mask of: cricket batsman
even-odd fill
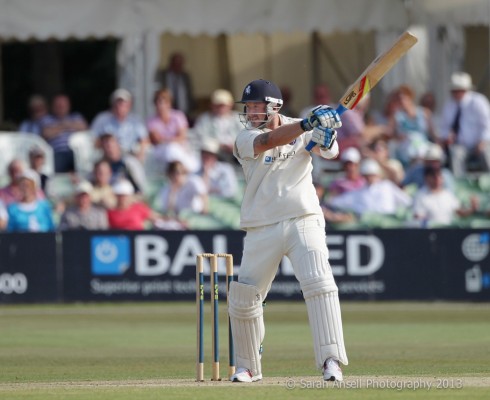
[[[305,300],[313,339],[316,364],[322,370],[324,381],[342,381],[343,377],[339,363],[348,364],[344,341],[338,291],[329,262],[329,253],[326,243],[325,222],[312,180],[312,161],[310,152],[304,149],[311,139],[318,145],[312,151],[327,159],[336,158],[339,152],[335,129],[341,126],[340,117],[334,109],[325,105],[319,105],[304,119],[289,118],[278,113],[284,101],[279,88],[270,81],[259,79],[251,82],[245,86],[240,102],[245,106],[240,118],[245,127],[238,135],[234,147],[234,154],[243,168],[246,184],[241,210],[241,228],[246,231],[242,260],[237,281],[231,283],[229,295],[229,313],[235,346],[237,370],[230,380],[237,382],[254,382],[262,379],[261,358],[260,350],[265,334],[262,303],[266,297],[283,256],[287,256],[291,262]]]

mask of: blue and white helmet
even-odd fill
[[[263,119],[255,119],[255,123],[260,122],[260,126],[253,126],[249,118],[251,114],[247,112],[247,108],[245,107],[243,112],[239,114],[240,120],[247,130],[248,129],[263,128],[273,117],[279,111],[283,104],[282,94],[279,88],[272,82],[262,79],[257,79],[246,85],[243,92],[241,101],[236,102],[244,104],[252,102],[260,102],[266,103],[266,113],[254,113],[255,116],[260,115]]]

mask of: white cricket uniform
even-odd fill
[[[246,185],[241,211],[241,227],[246,230],[255,227],[274,224],[286,220],[312,214],[323,215],[315,189],[312,182],[312,171],[311,154],[304,149],[311,138],[311,133],[305,133],[289,144],[271,149],[254,158],[254,138],[264,132],[258,129],[241,131],[236,139],[234,154],[242,166],[245,175]],[[280,115],[282,124],[290,124],[300,120]]]
[[[256,352],[256,343],[262,342],[265,331],[261,314],[257,304],[265,299],[283,256],[287,256],[290,260],[306,301],[313,338],[317,366],[321,367],[326,358],[333,357],[345,364],[348,362],[344,346],[338,292],[328,260],[328,249],[326,244],[325,221],[312,180],[312,155],[304,148],[311,139],[312,132],[306,132],[289,144],[274,148],[255,156],[253,145],[255,137],[262,134],[265,130],[243,130],[238,134],[234,148],[234,154],[242,166],[245,175],[246,185],[241,211],[241,226],[246,232],[242,260],[238,276],[238,285],[234,285],[230,291],[231,304],[230,315],[236,345],[237,367],[249,368],[254,375],[261,375],[261,364]],[[243,331],[244,321],[252,326],[246,330],[257,332],[257,337],[250,338]],[[280,115],[281,125],[290,124],[301,120]],[[246,301],[250,287],[255,287],[257,300]],[[328,156],[333,159],[338,153],[337,143]]]

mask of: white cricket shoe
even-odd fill
[[[339,362],[333,358],[328,358],[325,362],[323,366],[323,375],[324,381],[343,381],[343,376],[342,371],[339,365]]]
[[[255,382],[263,379],[261,374],[259,375],[253,376],[250,370],[245,368],[238,368],[235,374],[230,377],[231,382],[243,382],[248,383]]]

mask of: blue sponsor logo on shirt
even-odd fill
[[[264,160],[264,164],[267,165],[269,165],[273,163],[274,161],[274,157],[272,156],[265,156]]]

